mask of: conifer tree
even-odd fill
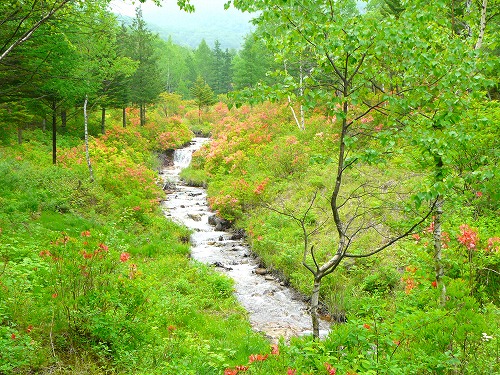
[[[214,103],[214,93],[210,87],[200,75],[194,83],[190,90],[191,95],[193,96],[198,107],[199,121],[201,123],[201,113],[203,108],[208,106]]]
[[[146,121],[146,105],[152,103],[162,91],[163,87],[159,78],[160,74],[157,55],[155,54],[154,43],[158,37],[150,32],[147,28],[142,16],[142,12],[140,8],[136,8],[136,16],[129,30],[128,56],[139,63],[138,68],[131,78],[131,101],[140,107],[140,122],[142,127]]]

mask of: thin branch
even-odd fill
[[[382,100],[377,103],[373,105],[369,105],[369,108],[361,114],[349,122],[347,126],[349,127],[351,125],[356,121],[362,118],[372,111],[379,107],[382,104],[387,100]]]
[[[0,55],[0,61],[3,59],[16,47],[30,39],[34,32],[43,24],[52,17],[52,15],[66,5],[70,0],[63,0],[57,7],[54,3],[54,7],[44,16],[38,21],[28,30],[24,33],[13,43]]]
[[[413,233],[413,230],[427,220],[430,215],[432,214],[434,209],[437,202],[437,198],[433,203],[430,209],[424,217],[412,226],[412,227],[402,234],[393,238],[389,242],[375,250],[369,253],[363,254],[347,254],[349,253],[344,254],[345,257],[356,258],[362,258],[371,256],[378,253],[382,251],[396,242],[405,237]]]

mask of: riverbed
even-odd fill
[[[218,271],[232,278],[235,283],[235,295],[243,307],[248,311],[250,322],[254,330],[261,332],[267,336],[271,342],[277,342],[282,336],[286,341],[295,336],[312,334],[312,325],[308,307],[302,296],[273,277],[260,267],[259,260],[252,252],[247,243],[232,232],[217,230],[209,222],[209,217],[214,215],[208,206],[205,188],[187,186],[179,178],[180,171],[190,164],[192,153],[201,147],[203,143],[209,141],[205,138],[194,138],[189,146],[175,151],[173,157],[173,164],[163,169],[162,175],[168,188],[166,199],[162,205],[166,216],[192,230],[191,241],[191,255],[194,260],[214,266]],[[320,337],[328,333],[328,322],[322,322]]]

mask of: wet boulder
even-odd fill
[[[208,219],[208,223],[213,226],[214,226],[216,231],[223,231],[228,230],[231,226],[231,222],[215,215],[211,215]]]

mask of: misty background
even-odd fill
[[[151,31],[158,33],[161,38],[167,41],[170,36],[175,44],[196,48],[200,43],[204,39],[210,47],[214,46],[215,40],[219,41],[223,49],[240,49],[246,35],[250,33],[253,27],[250,21],[255,15],[241,12],[233,8],[225,10],[224,3],[228,0],[190,0],[196,9],[194,13],[188,13],[179,9],[176,0],[163,0],[161,8],[150,1],[144,3],[128,1],[116,0],[111,2],[110,8],[112,12],[118,15],[119,19],[127,25],[135,16],[135,9],[140,6],[142,10],[143,17]]]

